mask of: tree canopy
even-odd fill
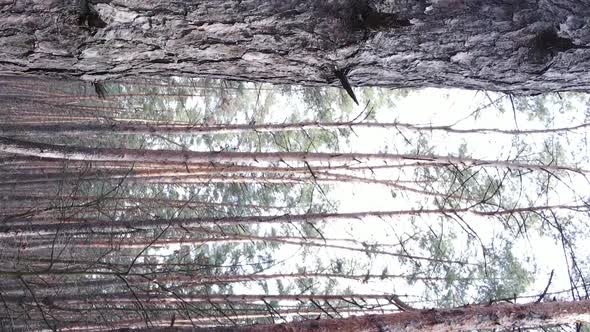
[[[418,310],[451,309],[466,325],[471,313],[493,311],[500,315],[533,310],[506,304],[546,302],[548,308],[569,304],[551,300],[579,300],[587,298],[584,248],[586,237],[588,155],[585,150],[587,94],[567,93],[525,97],[477,91],[356,89],[362,107],[356,107],[344,90],[203,79],[131,80],[103,83],[99,93],[91,83],[3,76],[0,151],[0,219],[2,326],[14,330],[74,330],[228,328],[284,323],[305,328],[310,324],[366,324],[392,324]],[[526,327],[578,321],[578,316],[549,316],[540,320],[527,314],[506,324]],[[408,311],[391,321],[387,314]]]

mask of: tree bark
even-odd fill
[[[258,164],[267,166],[278,161],[288,163],[297,163],[314,167],[320,165],[336,166],[360,164],[361,162],[390,163],[411,167],[433,165],[437,166],[458,164],[487,167],[499,167],[516,168],[543,171],[559,171],[577,173],[588,173],[590,170],[566,165],[548,165],[536,164],[518,161],[488,160],[465,157],[459,157],[436,155],[371,153],[274,152],[244,152],[169,150],[150,150],[119,148],[93,148],[48,144],[0,137],[0,152],[41,158],[60,159],[71,161],[83,161],[150,162],[157,162],[165,164],[181,163],[185,165],[196,163],[206,163],[210,164],[221,163],[233,165],[235,163]]]
[[[190,135],[239,133],[252,132],[260,133],[265,132],[280,132],[310,130],[349,129],[358,128],[403,129],[418,132],[422,131],[426,132],[439,131],[456,134],[485,134],[524,135],[568,132],[583,129],[590,127],[590,122],[555,128],[523,129],[502,129],[489,127],[461,129],[455,128],[451,125],[418,125],[400,122],[389,122],[385,123],[373,122],[353,122],[349,121],[335,122],[315,122],[249,124],[221,124],[207,125],[158,123],[122,122],[108,124],[104,123],[44,123],[0,123],[0,131],[5,135],[16,135],[28,132],[34,132],[37,137],[44,135],[53,135],[57,133],[66,133],[72,135],[112,135],[135,134],[139,135],[160,134]]]
[[[256,325],[244,327],[188,328],[166,328],[150,329],[150,331],[174,331],[223,332],[227,331],[244,332],[307,332],[311,331],[322,332],[332,331],[345,332],[370,332],[393,331],[416,332],[444,332],[507,328],[507,329],[554,325],[590,321],[590,300],[567,302],[547,302],[523,304],[513,304],[477,305],[448,309],[415,310],[391,314],[354,316],[342,319],[307,320],[303,321],[271,325]],[[137,331],[146,331],[144,328]]]
[[[17,0],[0,3],[0,69],[3,73],[43,75],[80,78],[90,81],[127,77],[160,77],[177,75],[204,76],[281,83],[312,85],[340,85],[333,68],[350,69],[349,79],[352,84],[394,87],[449,86],[528,94],[559,90],[584,90],[590,88],[590,51],[584,48],[590,43],[590,3],[576,0],[545,1],[525,0],[413,0],[339,0],[327,1],[305,0],[202,0],[167,2],[148,0],[112,0],[90,1],[90,5],[99,15],[94,19],[80,10],[79,0]]]

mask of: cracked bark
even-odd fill
[[[326,1],[304,0],[212,0],[163,2],[154,0],[108,0],[92,1],[92,7],[106,23],[105,27],[81,25],[78,14],[79,0],[17,0],[0,2],[0,71],[5,74],[67,77],[95,81],[126,77],[202,76],[304,85],[340,85],[332,71],[334,66],[351,69],[349,78],[352,85],[398,87],[447,86],[531,94],[550,91],[585,90],[590,86],[590,50],[582,48],[590,44],[590,3],[572,0],[442,0],[432,3],[426,0],[336,0]],[[569,42],[554,45],[537,41],[545,31],[553,31],[579,48],[564,48]]]
[[[240,327],[184,328],[180,327],[139,329],[133,331],[154,331],[165,332],[181,331],[204,332],[306,332],[310,331],[319,332],[337,331],[342,332],[372,332],[393,331],[416,332],[443,332],[464,331],[484,329],[514,329],[546,326],[589,321],[590,304],[588,300],[567,302],[551,302],[520,304],[512,304],[474,305],[450,309],[415,310],[390,314],[354,316],[338,319],[306,320],[274,325],[256,325]]]

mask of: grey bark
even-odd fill
[[[46,123],[24,124],[0,123],[0,132],[4,135],[16,135],[24,133],[33,132],[37,135],[51,135],[57,133],[67,133],[71,135],[77,135],[90,134],[94,135],[153,134],[197,135],[206,134],[216,134],[254,132],[274,132],[322,129],[327,130],[334,129],[367,128],[403,129],[415,131],[440,131],[457,134],[489,133],[513,135],[519,135],[542,134],[573,131],[590,127],[590,122],[570,126],[538,129],[501,129],[488,127],[463,129],[455,128],[451,125],[441,125],[437,126],[425,125],[417,125],[399,122],[354,122],[350,121],[334,122],[314,122],[280,123],[245,124],[224,124],[202,125],[145,123],[135,122],[95,123]]]
[[[306,320],[281,324],[269,325],[257,325],[238,327],[188,328],[176,327],[149,329],[149,331],[171,332],[175,331],[212,332],[288,332],[306,332],[310,331],[321,332],[335,331],[344,332],[370,332],[393,331],[416,332],[441,332],[464,331],[487,329],[514,329],[546,326],[589,321],[590,304],[588,300],[567,302],[550,302],[519,304],[474,305],[449,309],[412,310],[399,313],[376,315],[352,316],[347,318],[335,319]],[[142,328],[135,331],[148,331]]]
[[[147,77],[181,75],[218,77],[244,80],[311,85],[340,85],[334,74],[334,67],[350,69],[349,79],[352,84],[394,87],[449,86],[529,94],[559,90],[587,90],[590,86],[590,50],[583,48],[590,44],[590,3],[576,0],[438,0],[328,0],[203,0],[166,2],[151,0],[110,0],[90,1],[89,6],[98,16],[93,23],[81,9],[79,0],[17,0],[0,3],[0,71],[4,73],[59,76],[94,81],[125,77]]]

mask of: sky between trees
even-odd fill
[[[425,89],[417,90],[357,89],[361,106],[355,106],[343,91],[331,88],[309,88],[201,79],[178,78],[167,81],[125,81],[104,83],[105,97],[100,99],[92,85],[74,82],[3,77],[2,140],[0,196],[2,225],[0,283],[3,303],[2,326],[20,330],[48,328],[93,331],[130,326],[228,326],[316,318],[341,318],[360,312],[377,313],[400,310],[399,299],[415,308],[443,308],[508,299],[523,303],[536,300],[549,282],[546,298],[586,299],[587,258],[588,172],[587,128],[589,96],[575,92],[524,97],[481,91]],[[63,146],[85,149],[76,159]],[[193,150],[208,153],[181,163]]]

